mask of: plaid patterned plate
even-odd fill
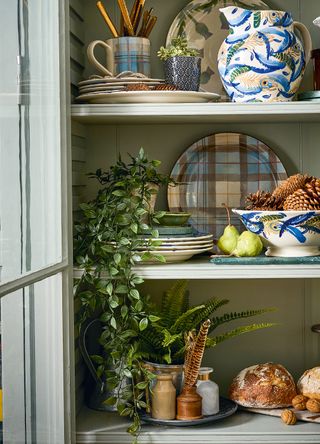
[[[179,158],[173,168],[171,175],[175,180],[184,183],[176,187],[168,186],[168,203],[170,211],[183,211],[191,213],[190,224],[199,231],[213,234],[215,238],[219,238],[227,224],[226,211],[223,207],[223,203],[232,208],[245,207],[245,196],[258,190],[272,191],[279,183],[288,177],[285,169],[279,158],[267,145],[255,138],[247,135],[236,133],[218,133],[199,140],[189,147]],[[232,215],[232,222],[239,230],[243,231],[243,227],[240,221],[236,216]]]

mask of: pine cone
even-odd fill
[[[295,191],[292,195],[288,196],[285,201],[283,206],[284,210],[294,210],[298,211],[311,210],[320,210],[320,179],[313,178],[310,182],[306,183],[303,189],[299,189]]]
[[[160,91],[164,91],[168,90],[169,91],[174,91],[178,89],[173,85],[169,84],[159,84],[154,86],[154,90]]]
[[[195,341],[191,341],[191,349],[187,350],[185,366],[184,375],[184,386],[190,387],[194,386],[198,378],[199,368],[200,370],[203,355],[205,347],[207,337],[209,329],[211,323],[209,319],[201,325],[200,330],[197,336]]]
[[[126,85],[125,91],[146,91],[150,90],[150,88],[147,84],[143,83],[134,83],[130,84],[130,83]]]
[[[279,196],[274,196],[268,192],[258,190],[256,193],[249,194],[246,198],[248,205],[246,206],[246,210],[259,210],[266,211],[281,210],[283,207],[283,199]]]
[[[294,193],[296,190],[304,188],[305,184],[309,182],[313,179],[313,176],[305,175],[307,174],[303,175],[298,173],[298,174],[293,175],[288,178],[284,181],[277,187],[275,189],[272,194],[276,197],[280,197],[284,200],[290,195]]]

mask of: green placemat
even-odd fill
[[[277,264],[281,265],[302,264],[320,264],[320,256],[296,257],[269,257],[265,256],[249,257],[236,257],[220,256],[210,258],[210,262],[217,265],[272,265]]]

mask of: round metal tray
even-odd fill
[[[220,397],[220,409],[218,413],[214,415],[204,416],[203,418],[195,420],[164,420],[152,418],[149,414],[141,414],[141,420],[150,423],[157,425],[174,426],[179,427],[194,426],[216,421],[218,421],[230,416],[236,412],[238,407],[236,403],[226,398]]]

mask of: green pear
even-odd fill
[[[234,256],[241,257],[251,257],[258,256],[262,251],[263,247],[263,243],[258,235],[249,231],[243,231],[238,238],[236,247],[232,253]]]
[[[227,213],[228,221],[228,225],[226,226],[222,235],[218,240],[217,245],[219,249],[220,250],[224,253],[229,255],[233,252],[236,247],[239,236],[239,232],[235,226],[231,225],[230,213],[228,208],[224,203],[223,205],[225,206]]]

